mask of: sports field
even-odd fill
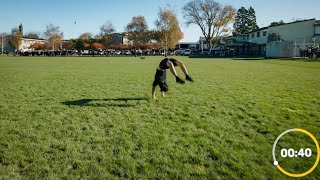
[[[273,166],[272,151],[273,144],[278,135],[288,129],[301,128],[308,130],[319,140],[320,108],[320,62],[316,61],[221,59],[190,59],[186,57],[177,57],[184,62],[195,82],[188,82],[184,85],[176,84],[173,76],[168,72],[169,93],[166,98],[161,98],[157,89],[157,100],[151,100],[151,87],[156,68],[162,57],[147,57],[143,59],[131,57],[5,57],[0,57],[0,179],[28,179],[85,178],[165,179],[281,179],[288,178]],[[310,147],[314,152],[311,158],[278,159],[289,172],[303,172],[309,169],[315,160],[315,148],[310,139],[298,141],[288,137],[286,142],[282,142],[282,146]],[[320,177],[319,165],[307,178],[316,179]],[[183,78],[181,70],[177,69],[178,74]],[[299,139],[309,139],[303,136]]]

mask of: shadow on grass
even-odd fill
[[[82,99],[78,100],[61,102],[62,104],[70,106],[82,106],[101,107],[133,107],[139,104],[140,104],[141,101],[148,101],[148,98],[107,98],[103,99]]]

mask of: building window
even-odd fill
[[[252,33],[252,38],[254,38],[254,33]]]
[[[257,37],[260,37],[260,32],[257,32]]]
[[[267,34],[267,32],[265,31],[263,31],[263,36],[266,36]]]

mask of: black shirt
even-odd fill
[[[164,70],[165,69],[169,69],[168,65],[167,67],[167,62],[170,61],[172,62],[174,66],[177,66],[176,61],[175,59],[170,58],[166,58],[164,59],[160,62],[159,67]]]

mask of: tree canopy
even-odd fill
[[[100,35],[95,38],[102,40],[101,41],[101,42],[105,47],[109,47],[113,42],[113,39],[112,34],[116,31],[114,26],[113,25],[111,21],[106,21],[106,23],[101,26],[100,29]]]
[[[148,29],[148,26],[144,16],[134,16],[131,21],[126,27],[125,29],[127,33],[128,39],[133,42],[133,46],[134,45],[144,44],[150,41],[150,36],[149,38],[147,33]]]
[[[177,18],[173,10],[169,9],[161,8],[159,10],[159,16],[157,20],[155,22],[157,29],[157,40],[163,43],[166,50],[169,48],[175,48],[176,44],[183,38],[183,32],[181,31],[179,23]]]
[[[236,34],[246,34],[259,28],[257,24],[256,19],[255,10],[251,7],[248,9],[244,8],[246,7],[241,7],[237,12],[236,16],[235,17],[235,22],[233,26]]]
[[[186,25],[194,24],[200,27],[203,35],[205,37],[208,48],[212,48],[212,37],[219,36],[223,33],[229,33],[228,25],[233,22],[236,11],[232,6],[228,5],[224,6],[214,0],[192,0],[186,4],[183,8],[184,16],[186,20]]]
[[[40,37],[39,33],[33,32],[29,32],[27,33],[26,33],[25,37],[28,38],[35,39],[39,39]]]
[[[63,34],[64,33],[60,31],[60,27],[59,26],[55,26],[52,24],[50,24],[46,26],[46,32],[45,30],[44,34],[46,38],[49,42],[49,44],[53,50],[58,49],[59,49],[62,44]]]
[[[21,45],[22,40],[22,36],[23,36],[21,31],[18,31],[20,30],[16,28],[12,30],[10,38],[10,42],[11,46],[15,49],[13,50],[18,50],[20,45]]]

